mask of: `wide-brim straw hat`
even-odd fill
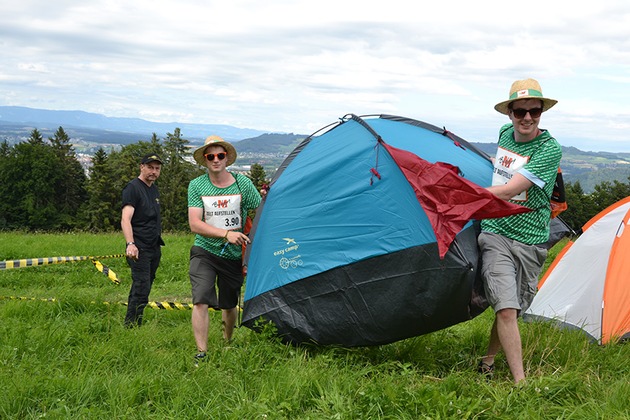
[[[227,161],[226,166],[232,165],[235,161],[237,157],[237,152],[233,145],[220,137],[216,135],[211,135],[206,138],[204,144],[198,148],[193,152],[193,156],[196,162],[200,165],[206,167],[206,161],[204,156],[204,152],[207,147],[212,146],[218,146],[223,147],[227,154]]]
[[[517,100],[526,99],[540,99],[543,103],[543,113],[555,105],[559,101],[544,97],[540,85],[536,80],[530,78],[528,79],[515,81],[510,88],[509,99],[499,103],[494,107],[497,111],[508,116],[509,110],[509,104]]]

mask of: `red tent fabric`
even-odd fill
[[[440,258],[443,258],[455,237],[462,229],[466,223],[472,219],[498,218],[528,212],[532,209],[508,202],[499,198],[486,189],[458,175],[458,168],[447,163],[439,162],[433,164],[412,153],[389,145],[381,140],[381,142],[396,162],[413,188],[420,204],[428,216],[436,236]]]

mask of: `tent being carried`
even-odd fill
[[[530,210],[499,199],[484,188],[491,183],[492,166],[487,156],[448,131],[419,121],[388,115],[358,117],[349,114],[336,123],[307,138],[290,154],[276,173],[255,218],[246,258],[248,266],[243,317],[243,325],[255,329],[258,318],[273,322],[284,341],[355,346],[382,344],[438,330],[472,318],[485,310],[485,300],[477,301],[475,291],[481,288],[478,278],[477,229],[471,219],[503,216]]]
[[[610,206],[598,214],[583,226],[583,232],[575,242],[569,242],[560,252],[539,283],[539,290],[530,307],[524,314],[525,320],[552,320],[565,327],[582,329],[593,340],[604,345],[612,340],[630,338],[630,226],[630,196]]]

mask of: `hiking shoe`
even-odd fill
[[[207,360],[207,356],[205,352],[200,352],[194,356],[194,363],[195,367],[199,367],[199,364]]]
[[[480,374],[484,375],[487,379],[491,379],[493,375],[494,369],[494,364],[488,364],[486,363],[482,360],[480,360],[478,364],[477,371]]]

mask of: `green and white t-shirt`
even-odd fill
[[[233,184],[225,188],[219,188],[213,185],[207,173],[190,181],[188,189],[188,207],[197,207],[203,209],[203,221],[213,226],[232,231],[242,231],[244,226],[248,210],[257,208],[261,200],[261,196],[249,178],[240,174],[233,174],[236,180]],[[241,246],[226,243],[223,238],[208,238],[196,233],[194,245],[199,246],[212,253],[227,259],[236,260],[241,258],[242,250]]]
[[[514,140],[512,123],[501,127],[501,133],[494,165],[492,185],[501,185],[507,183],[515,173],[519,173],[535,184],[524,192],[514,197],[508,201],[534,209],[532,212],[494,219],[486,219],[481,222],[482,230],[496,233],[529,245],[539,244],[547,241],[549,236],[549,224],[551,212],[550,200],[562,154],[561,148],[557,141],[545,130],[533,140],[526,143],[518,143]]]

